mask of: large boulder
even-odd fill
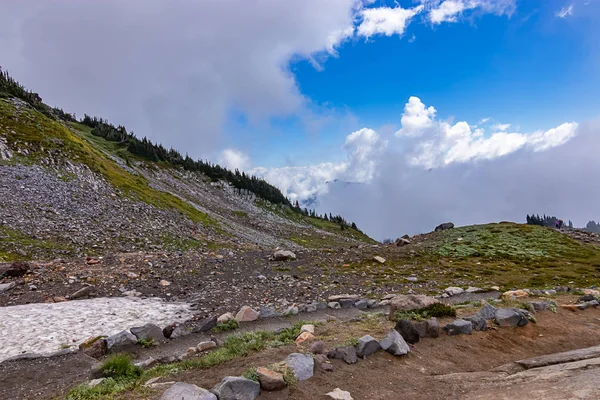
[[[402,336],[397,330],[393,329],[388,334],[384,339],[380,341],[380,345],[383,350],[393,355],[398,356],[405,355],[409,353],[410,349],[409,345],[407,344]]]
[[[313,376],[314,372],[314,360],[311,354],[291,353],[285,360],[285,364],[291,369],[298,381],[301,381],[309,379]]]
[[[275,261],[280,261],[295,260],[297,255],[293,252],[288,250],[278,250],[272,255],[272,259]]]
[[[8,283],[2,284],[0,284],[0,293],[6,292],[12,289],[16,286],[16,283],[12,282]]]
[[[13,262],[8,269],[4,270],[2,274],[0,277],[4,276],[7,277],[20,277],[24,275],[29,272],[30,268],[29,264],[26,262]]]
[[[194,322],[194,326],[192,330],[193,333],[200,333],[209,331],[214,328],[217,324],[217,320],[218,318],[215,314],[214,316],[205,318],[199,321]]]
[[[268,391],[276,391],[284,389],[286,387],[286,383],[282,374],[263,367],[256,369],[261,389]]]
[[[408,320],[399,320],[396,324],[394,329],[400,334],[405,341],[411,344],[418,343],[420,339],[420,335],[418,331],[412,322]]]
[[[451,335],[467,334],[471,334],[473,329],[472,322],[461,319],[457,319],[451,323],[447,324],[444,328],[448,335],[453,336]]]
[[[236,313],[235,320],[238,322],[247,322],[254,321],[258,319],[260,315],[260,313],[252,309],[251,307],[247,306],[243,306],[237,314]]]
[[[454,224],[451,222],[446,222],[448,223],[443,223],[439,225],[435,228],[435,232],[437,232],[454,228]]]
[[[106,350],[113,352],[117,352],[128,347],[137,344],[137,337],[128,331],[123,331],[121,332],[110,336],[104,339],[106,346]]]
[[[356,348],[352,346],[345,346],[343,347],[336,348],[328,352],[327,357],[331,359],[339,359],[343,360],[347,364],[354,364],[358,361],[357,356]]]
[[[481,317],[486,320],[490,320],[495,318],[495,313],[496,315],[497,308],[493,306],[486,302],[483,307],[479,310],[477,314]]]
[[[495,321],[499,326],[504,327],[511,327],[522,326],[527,325],[528,321],[527,317],[523,313],[517,309],[513,308],[503,308],[496,311],[495,317]]]
[[[465,320],[471,322],[472,326],[472,329],[476,331],[485,331],[488,329],[487,320],[482,317],[481,315],[477,314],[475,314],[475,315],[463,318]]]
[[[406,238],[398,238],[395,243],[397,245],[395,246],[402,247],[408,245],[412,242]]]
[[[226,376],[219,384],[212,389],[212,392],[217,395],[218,400],[254,400],[260,395],[260,383],[241,377]]]
[[[195,385],[179,382],[174,384],[168,389],[164,392],[160,399],[161,400],[217,400],[217,397],[212,393],[206,390]]]
[[[357,352],[358,357],[366,357],[376,352],[382,348],[379,343],[376,339],[369,335],[366,335],[358,339]]]
[[[130,329],[131,333],[139,340],[152,340],[158,342],[165,340],[165,338],[162,329],[156,325],[152,324],[147,324],[140,327],[134,327]]]
[[[417,295],[412,294],[408,295],[397,295],[391,298],[389,305],[389,319],[392,320],[394,319],[394,315],[396,311],[406,311],[417,310],[439,302],[438,300],[432,297],[423,295]]]

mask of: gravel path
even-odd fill
[[[0,308],[0,361],[24,353],[35,353],[44,354],[58,351],[66,345],[75,346],[92,336],[114,334],[134,326],[139,326],[150,322],[162,326],[177,321],[184,321],[190,318],[193,314],[188,303],[165,302],[160,299],[123,298],[99,298],[58,303],[27,304]]]

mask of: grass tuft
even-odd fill
[[[456,317],[456,311],[453,307],[440,303],[436,303],[420,309],[412,311],[396,311],[394,315],[394,321],[405,320],[414,320],[419,321],[431,318]]]
[[[219,323],[211,330],[215,333],[230,331],[237,329],[239,327],[239,323],[235,320],[230,320],[228,321],[223,323]]]
[[[133,378],[139,377],[142,373],[142,369],[134,365],[129,354],[113,354],[102,364],[101,371],[104,376],[116,379]]]

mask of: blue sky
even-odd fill
[[[342,212],[378,237],[392,234],[400,225],[405,232],[417,232],[448,219],[460,224],[502,219],[520,220],[528,212],[567,215],[577,223],[600,217],[596,199],[600,196],[600,181],[589,173],[600,169],[597,151],[600,141],[600,0],[295,0],[229,1],[91,0],[85,2],[33,0],[23,2],[0,0],[0,51],[3,68],[42,96],[46,102],[71,112],[97,115],[194,157],[213,160],[232,169],[239,168],[267,179],[292,200],[321,199],[315,204],[324,211]],[[336,180],[362,184],[334,187],[325,182]],[[571,187],[558,196],[554,187]],[[428,215],[427,223],[413,216]],[[494,196],[483,195],[493,189]]]
[[[438,108],[438,117],[459,119],[474,123],[488,117],[500,123],[509,123],[525,132],[551,128],[565,121],[583,121],[600,115],[600,59],[597,39],[600,35],[600,3],[596,2],[532,1],[520,1],[511,16],[487,14],[467,17],[460,21],[432,26],[429,22],[416,20],[408,26],[403,36],[376,36],[368,40],[360,38],[344,42],[337,49],[337,57],[326,57],[319,70],[308,60],[295,61],[291,66],[301,92],[313,102],[352,116],[356,125],[378,128],[387,125],[398,126],[404,105],[410,96],[416,96]],[[340,147],[349,132],[333,123],[327,125],[314,137],[295,118],[275,123],[278,140],[266,148],[253,150],[254,156],[267,166],[286,165],[289,157],[311,163],[320,157],[331,159],[331,152]],[[563,18],[556,17],[556,12],[574,3],[573,14]],[[404,1],[400,5],[408,7],[413,3]],[[314,145],[320,146],[320,150],[314,151]],[[276,148],[286,148],[282,153]]]

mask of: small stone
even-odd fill
[[[137,338],[131,332],[127,331],[124,331],[108,337],[103,341],[105,341],[107,350],[113,352],[117,352],[123,348],[125,348],[131,345],[135,345],[137,342]]]
[[[341,309],[341,306],[339,302],[329,302],[328,305],[329,308],[334,309]]]
[[[315,339],[314,335],[312,333],[308,332],[304,331],[306,332],[303,332],[296,338],[295,343],[299,345],[306,341],[310,341]]]
[[[372,299],[368,299],[370,300],[367,300],[368,304],[368,308],[376,308],[378,305],[378,301]]]
[[[201,333],[209,331],[214,328],[217,324],[217,315],[210,317],[206,318],[196,322],[194,322],[194,326],[192,330],[192,333]]]
[[[333,371],[333,366],[329,361],[328,357],[324,354],[317,354],[316,353],[315,358],[316,367],[321,370],[330,372]]]
[[[466,317],[463,319],[472,323],[472,329],[476,331],[485,331],[488,329],[487,320],[485,319],[481,316],[477,314],[474,315],[469,317]]]
[[[93,290],[93,286],[85,286],[68,297],[72,300],[73,300],[90,296]]]
[[[399,320],[396,324],[394,329],[402,336],[405,341],[411,344],[415,344],[419,342],[420,336],[419,332],[411,321],[407,320]]]
[[[376,352],[382,348],[376,339],[369,335],[366,335],[358,339],[357,356],[362,357],[366,357]]]
[[[107,350],[105,341],[102,336],[97,338],[93,338],[93,341],[89,341],[89,345],[85,345],[82,349],[83,342],[80,347],[87,356],[94,358],[98,360],[102,359],[105,355]]]
[[[361,300],[355,303],[355,307],[360,310],[364,310],[364,309],[368,308],[369,303],[368,300]]]
[[[360,300],[360,296],[359,295],[355,295],[343,294],[341,295],[333,295],[328,297],[328,301],[331,302],[336,302],[342,299],[348,299],[356,301]]]
[[[29,264],[25,262],[13,262],[10,267],[6,270],[4,272],[0,277],[2,276],[11,277],[20,277],[25,275],[30,269]]]
[[[410,350],[410,348],[400,333],[396,330],[392,329],[384,339],[380,341],[380,345],[383,350],[393,355],[397,356],[406,355]]]
[[[218,317],[217,322],[217,323],[222,324],[220,323],[225,323],[231,320],[234,320],[235,318],[233,314],[229,312],[225,313]]]
[[[315,330],[315,326],[311,324],[306,324],[301,327],[300,332],[309,332],[313,334],[314,334]]]
[[[60,296],[57,296],[52,298],[52,301],[55,303],[65,302],[69,300],[64,297]]]
[[[316,304],[317,310],[324,310],[328,308],[328,304],[325,302],[319,302]]]
[[[165,287],[171,285],[171,283],[169,281],[165,280],[160,280],[159,285]]]
[[[444,293],[448,294],[449,296],[453,296],[458,295],[464,292],[464,291],[462,288],[458,287],[449,287],[445,289],[444,288]]]
[[[462,319],[458,319],[448,324],[443,328],[450,336],[462,334],[468,334],[468,335],[472,334],[473,326],[471,322]]]
[[[408,245],[412,242],[406,238],[400,238],[395,241],[396,246],[401,247]]]
[[[285,360],[285,364],[291,369],[298,381],[306,380],[312,377],[314,372],[314,360],[311,354],[291,353]]]
[[[298,307],[294,306],[290,306],[281,314],[285,316],[297,315],[299,312],[299,311]]]
[[[249,322],[254,321],[258,319],[260,315],[259,313],[248,306],[243,306],[240,311],[236,314],[235,320],[239,322]]]
[[[260,319],[273,318],[279,317],[280,315],[278,312],[273,309],[268,307],[265,307],[260,310],[259,317]]]
[[[340,298],[339,303],[342,309],[346,309],[354,307],[355,303],[355,300],[351,299],[341,299]]]
[[[516,309],[512,308],[505,309],[497,309],[495,316],[495,321],[500,327],[505,327],[525,326],[528,322],[527,318],[520,312]]]
[[[418,278],[414,276],[411,276],[404,279],[408,280],[406,281],[413,282],[418,282]]]
[[[355,347],[351,346],[343,346],[345,347],[340,347],[332,350],[327,354],[328,358],[333,359],[341,359],[348,364],[355,364],[357,361],[357,353]]]
[[[550,302],[529,302],[529,303],[533,308],[536,312],[540,312],[548,310],[554,303]]]
[[[273,254],[272,259],[275,261],[279,261],[296,260],[296,254],[291,251],[287,250],[278,250]]]
[[[310,352],[314,354],[324,354],[325,352],[325,343],[322,341],[317,341],[313,343],[312,343],[310,347]]]
[[[308,304],[306,307],[306,312],[312,313],[317,311],[317,308],[315,304]]]
[[[0,284],[0,293],[3,293],[8,291],[12,289],[16,286],[16,283],[12,282],[4,284]]]
[[[128,297],[137,297],[141,296],[142,293],[135,290],[128,290],[130,291],[126,291],[122,292],[122,295]]]
[[[93,388],[101,384],[105,379],[106,378],[99,378],[91,380],[88,383],[88,387]]]
[[[529,293],[527,291],[523,290],[517,290],[513,291],[508,291],[503,293],[502,296],[505,299],[509,299],[507,300],[513,299],[517,299],[527,297],[529,297]]]
[[[134,365],[145,370],[146,369],[153,367],[158,362],[152,357],[147,358],[147,359],[134,363]]]
[[[131,333],[139,340],[146,340],[151,339],[154,341],[159,342],[165,340],[163,332],[161,328],[153,324],[147,324],[140,327],[134,327],[130,329]]]
[[[377,256],[373,257],[373,260],[381,264],[384,264],[386,261],[386,259],[380,256]]]
[[[198,344],[196,348],[198,352],[202,352],[217,347],[217,345],[215,342],[211,341],[203,341]]]
[[[591,294],[586,294],[582,296],[578,299],[578,302],[583,303],[581,302],[586,302],[595,300],[595,296]]]
[[[256,370],[258,376],[261,389],[268,391],[276,391],[284,389],[286,385],[284,378],[282,374],[268,369],[263,367],[261,367]]]
[[[206,390],[195,385],[179,382],[174,384],[168,389],[164,392],[160,400],[217,400],[217,397],[212,393]]]
[[[332,391],[326,394],[326,396],[330,397],[331,399],[338,400],[353,400],[350,393],[346,391],[342,391],[341,389],[337,388]]]

